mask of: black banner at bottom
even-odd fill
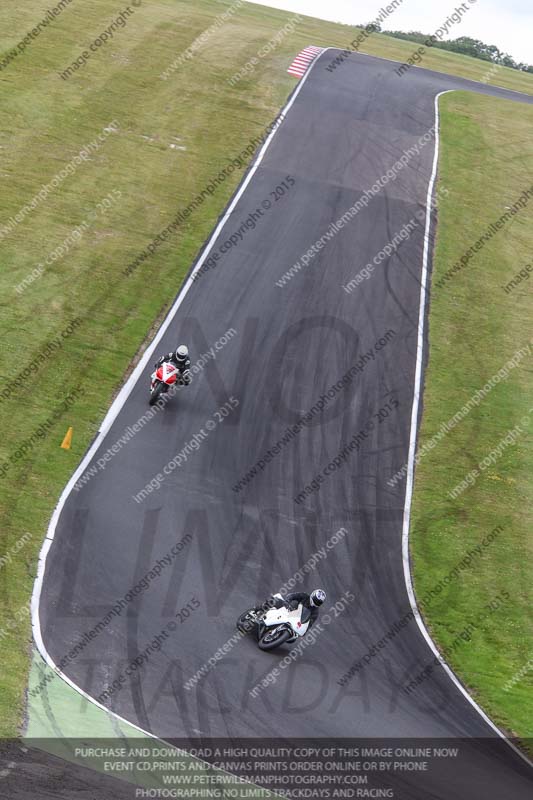
[[[180,739],[163,741],[156,739],[49,739],[0,742],[0,798],[15,800],[38,800],[51,797],[63,800],[89,797],[93,800],[126,800],[131,798],[205,800],[212,798],[282,798],[328,800],[338,798],[391,798],[398,800],[527,800],[533,796],[533,769],[523,750],[532,752],[532,742],[515,742],[496,737],[483,739],[259,739]]]

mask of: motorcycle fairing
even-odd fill
[[[290,610],[285,607],[269,609],[266,613],[263,621],[266,627],[273,627],[280,624],[289,623],[292,629],[297,636],[302,636],[306,633],[309,626],[309,619],[302,623],[303,607],[300,603],[296,609]]]
[[[167,362],[164,362],[151,376],[152,381],[157,379],[167,384],[172,384],[176,382],[177,378],[177,374],[178,370],[174,365]]]

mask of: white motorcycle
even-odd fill
[[[258,639],[258,647],[262,650],[271,650],[285,643],[290,643],[305,635],[309,627],[310,619],[309,609],[300,604],[296,607],[292,604],[288,604],[278,608],[272,608],[265,606],[248,610],[241,615],[237,622],[237,628],[243,633],[255,632]]]

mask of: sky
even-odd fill
[[[509,54],[518,62],[533,64],[533,0],[475,0],[459,24],[452,26],[446,39],[467,36],[481,40],[487,44],[494,44],[501,50]],[[390,0],[252,0],[256,3],[347,24],[365,24],[376,18],[382,8],[386,7]],[[446,0],[403,0],[402,5],[393,12],[381,26],[385,29],[404,30],[419,30],[425,33],[434,33],[461,2]],[[469,7],[471,0],[464,0]]]

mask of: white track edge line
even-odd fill
[[[421,279],[417,348],[417,355],[414,386],[409,448],[402,533],[402,557],[406,587],[411,608],[419,628],[428,645],[439,661],[450,679],[488,725],[529,765],[533,766],[529,760],[507,737],[493,722],[471,696],[448,664],[444,660],[425,625],[416,600],[412,578],[409,551],[409,536],[411,505],[414,479],[414,463],[416,451],[418,417],[422,385],[422,368],[424,353],[424,334],[427,303],[427,282],[430,252],[431,210],[434,186],[438,168],[439,144],[439,99],[442,95],[457,90],[445,90],[435,95],[435,146],[433,164],[426,200],[426,221],[424,237],[423,264]]]
[[[283,116],[282,122],[269,134],[248,174],[216,228],[194,270],[184,284],[168,314],[142,358],[111,405],[102,423],[97,437],[63,491],[52,515],[39,556],[37,572],[31,599],[32,633],[39,653],[51,669],[79,694],[107,713],[149,737],[162,741],[162,739],[121,716],[100,703],[76,684],[56,666],[46,648],[42,637],[39,615],[39,604],[43,583],[47,556],[54,538],[57,524],[62,509],[74,485],[92,459],[141,375],[156,346],[166,331],[194,281],[193,276],[198,272],[220,232],[260,164],[268,147],[313,69],[318,64],[323,53],[340,48],[326,47],[311,64],[279,116]],[[424,322],[427,292],[426,285],[429,257],[429,236],[432,216],[426,214],[426,227],[424,241],[424,254],[420,301],[417,353],[405,502],[402,535],[402,556],[407,593],[417,623],[432,652],[440,657],[439,651],[426,628],[417,605],[412,582],[409,558],[409,526],[420,387],[422,371]],[[529,760],[490,719],[469,694],[448,665],[441,661],[443,667],[452,681],[489,726],[527,763],[532,766]],[[433,169],[428,189],[426,211],[430,206],[438,163],[439,139],[439,123],[438,100],[445,91],[435,95],[435,148]]]

